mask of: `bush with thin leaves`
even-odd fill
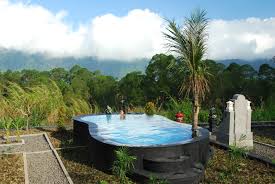
[[[155,114],[156,112],[156,108],[154,103],[152,102],[147,102],[144,109],[145,113],[146,114],[150,116]]]
[[[18,143],[20,139],[20,131],[23,127],[24,125],[24,121],[26,121],[22,118],[18,118],[18,117],[14,119],[13,118],[13,123],[12,124],[16,131],[16,136]]]
[[[129,150],[125,147],[122,147],[115,151],[115,153],[116,159],[113,164],[112,170],[114,175],[118,176],[121,184],[125,184],[129,183],[129,181],[126,175],[131,173],[134,168],[134,162],[136,159],[136,157],[132,156],[129,154]]]
[[[10,118],[1,118],[1,119],[0,121],[3,126],[5,130],[6,138],[6,143],[10,143],[10,136],[9,138],[10,134],[10,131],[12,127],[12,122],[14,121]]]

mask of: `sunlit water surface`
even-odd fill
[[[156,115],[152,116],[148,116],[144,114],[135,114],[127,115],[125,120],[120,120],[119,115],[94,115],[81,117],[81,121],[82,120],[89,124],[89,130],[91,135],[95,138],[103,142],[109,143],[117,145],[136,146],[153,146],[162,145],[177,144],[182,143],[188,141],[192,139],[191,127],[190,125],[178,123],[170,120],[162,116]]]

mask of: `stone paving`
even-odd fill
[[[36,135],[22,136],[21,138],[24,140],[25,144],[20,145],[0,146],[0,154],[2,153],[9,154],[21,152],[26,154],[26,163],[27,167],[25,167],[27,170],[27,174],[28,178],[25,179],[27,184],[67,184],[71,183],[65,174],[54,152],[54,151],[49,144],[44,134],[38,134]]]

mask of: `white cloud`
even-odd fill
[[[115,59],[130,60],[145,57],[149,58],[157,52],[161,50],[162,46],[161,42],[162,38],[161,32],[163,20],[159,15],[147,10],[133,10],[123,17],[118,17],[111,14],[96,17],[87,25],[81,25],[75,30],[69,25],[65,23],[64,18],[68,13],[64,10],[54,13],[40,6],[21,3],[11,3],[8,1],[0,0],[0,47],[16,49],[32,53],[35,52],[42,52],[47,53],[53,56],[74,56],[78,57],[85,56],[95,56],[104,59]]]
[[[211,20],[209,27],[209,44],[208,57],[215,59],[229,59],[236,58],[245,59],[266,58],[264,57],[270,58],[275,55],[275,18],[264,19],[254,18],[247,18],[249,19],[227,21],[223,20]]]
[[[93,54],[101,58],[133,59],[143,57],[151,58],[156,52],[158,52],[163,48],[162,39],[162,35],[163,19],[159,15],[152,12],[148,10],[140,10],[138,9],[130,11],[127,15],[123,17],[119,17],[109,14],[103,16],[97,17],[93,20],[89,30],[89,34],[92,51]]]
[[[75,29],[63,19],[69,14],[64,10],[55,13],[41,6],[28,3],[12,3],[7,0],[0,0],[0,47],[16,49],[32,53],[37,52],[43,52],[55,56],[74,56],[78,57],[85,56],[95,56],[102,59],[118,59],[128,61],[139,58],[151,58],[154,54],[165,51],[162,33],[165,24],[161,16],[147,9],[143,10],[138,9],[130,11],[127,15],[120,17],[110,14],[99,16],[92,19],[88,24],[80,25]],[[207,57],[215,59],[237,58],[250,59],[262,57],[270,57],[275,54],[275,18],[264,19],[252,18],[230,21],[222,20],[211,20],[209,27],[209,48]]]

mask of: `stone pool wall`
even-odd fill
[[[209,132],[205,129],[200,128],[200,136],[181,144],[156,146],[136,147],[127,146],[131,154],[137,158],[135,162],[134,178],[141,182],[145,182],[152,174],[159,178],[167,179],[171,184],[198,183],[204,174],[204,169],[210,156],[209,137]],[[111,171],[112,164],[115,159],[114,151],[120,147],[118,146],[102,142],[91,136],[89,132],[89,125],[76,118],[74,121],[74,140],[77,142],[83,143],[88,145],[92,165],[98,169],[105,171]]]

